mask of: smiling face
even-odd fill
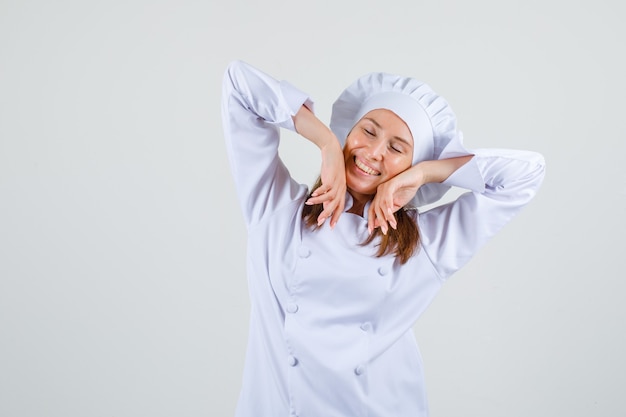
[[[411,167],[413,154],[413,140],[410,130],[404,121],[390,110],[382,109],[376,109],[365,114],[355,125],[347,136],[344,149],[347,188],[355,200],[362,202],[368,201],[375,195],[378,185]]]

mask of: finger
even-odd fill
[[[314,197],[327,193],[331,188],[331,185],[327,184],[323,184],[313,191],[311,195]]]
[[[315,197],[311,197],[304,202],[308,205],[320,204],[326,202],[333,201],[334,197],[332,193],[325,193],[323,194]]]
[[[331,217],[333,217],[338,210],[339,204],[339,203],[338,199],[332,199],[334,200],[327,201],[322,204],[324,208],[320,216],[324,217],[324,219]]]
[[[330,219],[331,229],[335,225],[338,219],[343,212],[345,205],[345,191],[334,197],[330,198],[322,203],[324,208],[323,212],[320,215],[325,219],[329,217],[332,219]],[[330,192],[326,194],[332,195],[335,192]]]
[[[384,219],[385,223],[392,227],[394,229],[396,229],[397,225],[396,219],[394,215],[394,208],[393,196],[388,194],[389,193],[384,193],[385,197],[381,199],[378,205],[379,210],[378,215]],[[380,191],[378,198],[382,195]]]
[[[337,223],[338,220],[342,213],[343,213],[345,205],[345,193],[344,196],[340,198],[332,216],[330,226],[331,224],[331,228],[334,228]]]
[[[397,229],[397,221],[394,215],[392,213],[391,218],[389,221],[389,225],[395,230]]]
[[[323,210],[318,217],[317,222],[318,226],[320,226],[325,222],[328,217],[332,215],[332,207],[328,202],[324,202],[323,205],[324,209]]]
[[[397,225],[397,224],[391,204],[389,204],[386,209],[385,212],[385,218],[389,224],[393,229],[396,229]]]
[[[382,207],[380,207],[380,205],[375,206],[376,218],[377,219],[382,232],[386,235],[388,230],[388,227],[386,219]]]

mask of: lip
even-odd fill
[[[367,175],[374,176],[380,176],[381,172],[375,169],[364,161],[356,156],[354,156],[353,159],[355,166],[359,172],[360,172]]]

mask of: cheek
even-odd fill
[[[390,161],[389,170],[391,173],[392,171],[394,176],[402,172],[411,167],[411,164],[412,160],[407,157],[400,157],[392,161]]]
[[[346,141],[346,144],[343,149],[344,160],[346,161],[350,158],[351,148]]]
[[[356,134],[350,134],[347,138],[345,143],[344,150],[345,153],[349,153],[354,150],[360,148],[364,146],[364,138],[363,138]]]
[[[345,142],[343,149],[343,150],[344,155],[347,159],[348,157],[354,148],[354,141],[349,135]]]

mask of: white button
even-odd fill
[[[311,251],[307,248],[303,246],[302,246],[298,249],[298,253],[299,257],[303,258],[307,258],[311,255]]]
[[[378,273],[382,276],[386,275],[388,272],[388,268],[386,266],[382,266],[378,268]]]
[[[297,304],[295,303],[288,303],[286,307],[286,311],[289,313],[293,313],[292,314],[297,312],[299,308]]]
[[[297,359],[294,356],[290,355],[287,360],[289,365],[293,367],[294,365],[295,367],[297,363]]]
[[[372,330],[372,326],[371,323],[367,322],[363,322],[360,327],[363,331],[368,332]]]
[[[354,371],[356,375],[362,375],[365,371],[365,367],[362,365],[358,365],[355,369]]]

